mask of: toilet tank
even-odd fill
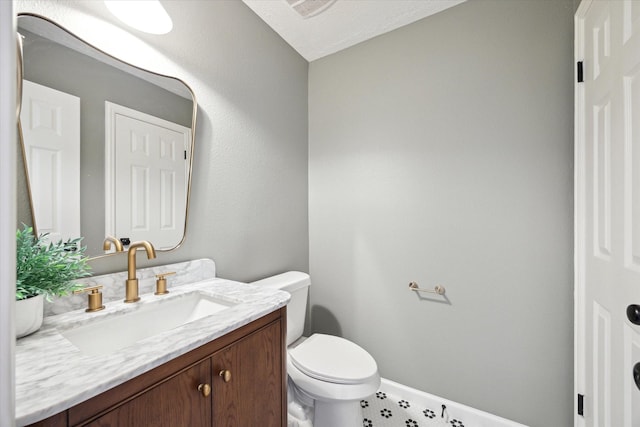
[[[287,346],[302,336],[305,322],[306,310],[308,291],[310,284],[310,277],[307,273],[291,271],[250,283],[259,286],[264,286],[287,292],[292,296],[287,306]]]

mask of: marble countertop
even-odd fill
[[[170,289],[170,294],[163,296],[144,294],[139,303],[109,302],[104,310],[94,313],[86,313],[81,309],[46,317],[42,328],[34,334],[16,341],[16,425],[22,426],[38,421],[65,410],[230,332],[286,305],[290,297],[288,293],[218,278],[210,278]],[[225,310],[176,328],[144,339],[128,347],[101,356],[87,356],[61,335],[62,331],[87,322],[93,322],[109,316],[117,316],[150,303],[162,303],[163,298],[177,298],[191,291],[198,291],[219,299],[237,304]]]

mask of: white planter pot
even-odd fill
[[[16,300],[15,313],[16,337],[19,338],[26,336],[38,330],[41,326],[43,322],[43,301],[44,299],[42,295],[37,295],[37,296],[21,300]]]

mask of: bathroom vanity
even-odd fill
[[[121,385],[44,420],[30,425],[55,427],[72,426],[135,426],[154,425],[202,427],[207,426],[282,426],[286,424],[286,395],[282,338],[285,334],[284,325],[285,309],[280,309],[241,328],[160,366]]]
[[[19,340],[16,347],[16,404],[17,426],[135,426],[154,425],[177,426],[286,426],[286,307],[289,297],[287,293],[218,278],[198,280],[185,273],[164,297],[146,293],[138,304],[125,304],[120,301],[106,302],[107,309],[97,313],[86,313],[81,309],[46,317],[44,327],[35,334]],[[100,331],[113,319],[120,320],[150,307],[157,312],[196,293],[229,305],[224,309],[116,349],[109,347],[109,336],[105,333],[105,347],[97,351],[81,346],[69,332],[87,327]],[[154,275],[165,267],[138,270],[144,290],[153,285]],[[122,272],[102,278],[98,277],[89,280],[118,283]],[[144,322],[132,318],[130,329]],[[116,335],[126,340],[128,332],[122,331]],[[180,284],[180,280],[196,282]]]

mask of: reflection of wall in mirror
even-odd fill
[[[105,208],[104,193],[104,145],[105,123],[104,101],[111,101],[187,127],[191,127],[193,108],[192,101],[181,97],[150,83],[65,47],[22,30],[19,32],[25,36],[24,45],[24,74],[26,79],[81,97],[81,230],[88,255],[95,256],[102,253],[102,242],[104,238],[104,212]],[[19,204],[18,221],[30,223],[30,213],[27,205]],[[22,188],[26,185],[21,181]]]

